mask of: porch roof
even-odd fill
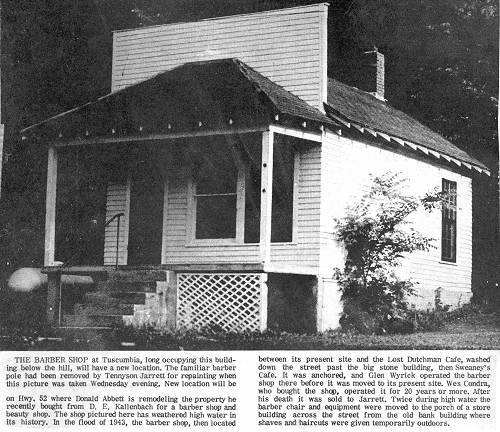
[[[23,137],[42,136],[53,142],[60,142],[111,137],[115,138],[142,135],[194,132],[265,126],[272,124],[290,124],[302,127],[317,129],[323,125],[337,128],[341,125],[236,58],[187,63],[73,109],[21,130]]]

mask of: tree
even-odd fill
[[[411,280],[401,280],[394,271],[404,256],[419,250],[424,251],[431,247],[431,240],[413,229],[408,219],[421,206],[431,211],[441,199],[441,193],[431,193],[420,199],[403,194],[403,187],[406,181],[399,173],[387,173],[378,177],[374,177],[370,191],[362,197],[360,201],[348,209],[346,216],[337,222],[337,237],[344,244],[347,255],[344,270],[337,270],[336,274],[341,288],[344,311],[340,324],[345,328],[353,328],[367,332],[384,332],[394,330],[394,324],[405,320],[408,312],[407,298],[414,293]]]

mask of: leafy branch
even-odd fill
[[[401,280],[394,274],[394,269],[401,264],[401,258],[416,251],[426,251],[432,247],[432,239],[425,237],[411,226],[408,218],[421,207],[430,212],[442,203],[443,193],[435,191],[418,198],[402,193],[408,180],[401,177],[401,173],[388,173],[373,178],[371,188],[358,203],[349,208],[345,217],[337,221],[337,238],[344,244],[347,255],[343,271],[337,270],[336,275],[341,287],[343,300],[352,306],[354,301],[357,307],[374,317],[378,317],[378,326],[384,327],[387,320],[404,315],[407,310],[406,298],[413,293],[413,283]],[[344,309],[344,322],[349,319],[349,313]]]

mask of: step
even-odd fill
[[[146,293],[138,293],[120,292],[116,291],[118,292],[111,292],[108,294],[114,298],[121,300],[123,303],[134,304],[145,304],[146,297]]]
[[[139,282],[147,282],[166,281],[166,272],[159,270],[116,270],[114,271],[108,271],[108,280],[118,281]]]
[[[104,307],[114,307],[120,304],[128,304],[132,305],[137,304],[145,304],[146,297],[145,293],[137,293],[121,292],[113,291],[115,292],[102,293],[104,292],[86,293],[85,298],[89,305],[92,305]]]
[[[102,328],[118,326],[123,323],[123,317],[120,315],[96,316],[74,315],[66,315],[62,318],[61,325],[63,327],[83,327]]]
[[[142,293],[128,293],[112,292],[108,293],[98,292],[93,293],[89,293],[85,294],[85,303],[89,305],[104,308],[111,308],[116,307],[121,304],[126,304],[130,305],[139,304],[145,304],[145,300],[146,296]]]
[[[112,292],[141,292],[156,293],[156,281],[136,281],[114,280],[110,280],[108,281],[102,281],[97,283],[97,291]]]
[[[75,315],[99,316],[108,315],[134,315],[134,304],[124,304],[119,302],[113,307],[99,305],[77,304],[75,305],[74,312]]]

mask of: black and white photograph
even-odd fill
[[[499,28],[496,0],[344,0],[325,2],[301,0],[21,0],[1,1],[0,126],[0,351],[5,351],[1,391],[17,395],[1,400],[5,425],[12,427],[159,427],[249,430],[322,430],[326,427],[403,430],[495,430],[496,372],[500,342],[500,202],[498,122]],[[74,396],[53,396],[57,381]],[[90,395],[100,385],[119,396]],[[253,403],[255,411],[239,415],[245,403]]]

